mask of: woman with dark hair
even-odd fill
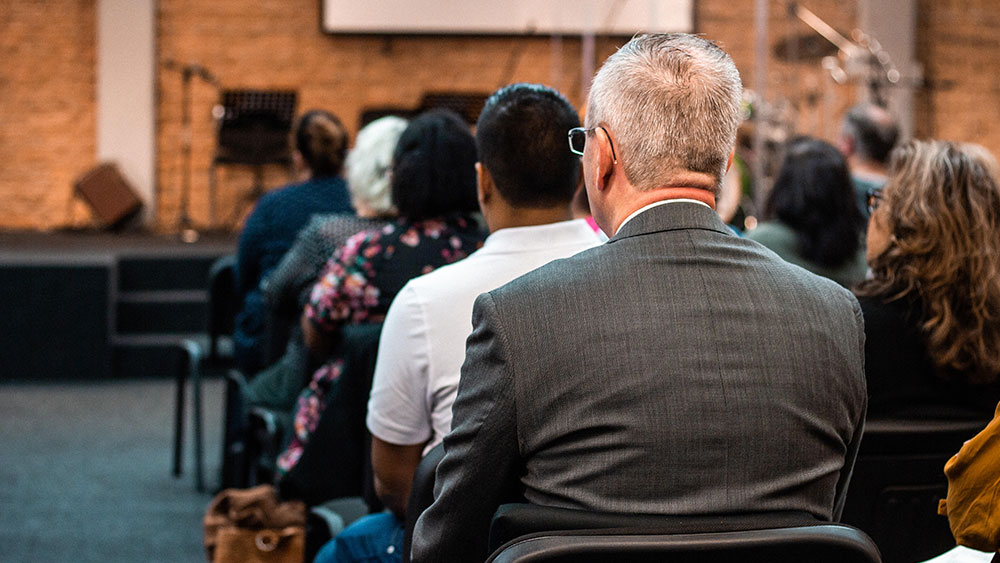
[[[864,219],[858,209],[846,162],[842,154],[829,143],[810,137],[796,137],[786,145],[786,154],[764,209],[766,221],[747,233],[747,237],[766,246],[786,260],[846,286],[851,286],[863,279],[867,269],[862,241]]]
[[[475,173],[476,151],[475,142],[467,126],[456,113],[444,110],[433,110],[415,118],[403,132],[394,151],[392,177],[390,188],[398,219],[385,228],[365,231],[350,238],[328,263],[315,285],[303,316],[310,348],[322,355],[324,347],[318,344],[334,334],[339,323],[379,322],[395,294],[411,278],[428,272],[439,266],[459,260],[479,246],[485,235],[474,216],[478,209]]]
[[[351,237],[326,265],[314,286],[302,317],[303,334],[310,351],[319,358],[325,358],[337,342],[338,330],[343,324],[381,322],[393,298],[410,279],[463,258],[480,247],[486,235],[473,215],[478,211],[475,174],[476,146],[468,126],[453,111],[433,110],[416,117],[402,133],[394,153],[390,190],[399,218],[384,228],[365,231]],[[324,407],[322,399],[300,396],[293,442],[279,459],[279,468],[285,472],[295,464]],[[341,366],[335,358],[318,369],[304,395],[315,394],[339,376]]]
[[[265,366],[264,347],[268,309],[259,283],[277,264],[293,243],[297,234],[314,214],[353,212],[345,181],[340,176],[348,144],[347,132],[337,117],[323,110],[312,110],[302,115],[295,124],[292,137],[294,144],[292,155],[299,182],[271,192],[261,197],[247,220],[239,239],[236,276],[237,296],[242,310],[237,314],[234,335],[234,347],[238,367],[249,378]]]
[[[869,415],[890,413],[951,414],[955,411],[989,418],[1000,398],[1000,253],[1000,189],[997,184],[995,159],[981,147],[938,141],[912,141],[892,151],[886,187],[870,192],[869,203],[872,213],[868,229],[868,258],[873,275],[856,289],[865,319],[866,375],[868,381]]]

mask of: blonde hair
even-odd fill
[[[354,148],[349,151],[345,162],[346,178],[354,206],[365,205],[378,215],[394,215],[394,210],[390,191],[392,157],[400,135],[407,126],[407,120],[396,116],[386,116],[373,121],[360,130],[357,135]]]
[[[923,315],[921,327],[930,358],[943,373],[953,374],[974,384],[994,381],[1000,373],[1000,271],[1000,190],[995,159],[982,147],[939,141],[911,141],[894,150],[891,155],[888,181],[883,191],[884,214],[890,238],[887,248],[871,262],[873,277],[859,287],[859,294],[884,296],[892,300],[906,297],[919,299]]]

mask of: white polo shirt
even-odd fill
[[[409,281],[394,299],[388,311],[382,332],[367,416],[367,427],[373,435],[386,442],[397,445],[415,445],[429,440],[424,453],[441,441],[450,430],[452,405],[456,397],[467,337],[472,332],[472,308],[477,296],[500,286],[555,259],[564,258],[599,244],[600,240],[585,220],[580,219],[545,225],[502,229],[494,232],[486,240],[483,247],[465,259]]]

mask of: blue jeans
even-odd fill
[[[402,561],[403,538],[404,534],[403,523],[389,511],[365,516],[352,523],[321,548],[314,559],[314,563],[341,563],[345,562],[396,563]]]

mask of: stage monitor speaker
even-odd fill
[[[113,163],[103,163],[81,176],[74,185],[75,193],[87,202],[101,226],[112,230],[120,228],[131,218],[139,212],[143,204],[132,187]]]

